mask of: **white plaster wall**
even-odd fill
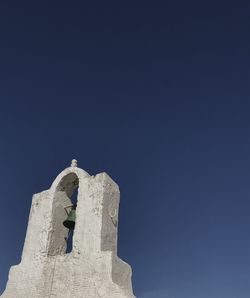
[[[76,167],[71,167],[64,170],[56,179],[49,190],[35,195],[33,197],[28,226],[21,263],[11,268],[6,289],[1,298],[8,298],[83,298],[134,298],[131,281],[131,269],[129,265],[117,257],[117,239],[119,196],[119,189],[115,182],[104,172],[95,176],[90,176],[84,171]],[[78,177],[79,181],[78,200],[76,212],[76,223],[73,241],[73,249],[71,253],[65,254],[66,242],[62,239],[67,231],[59,224],[64,220],[65,214],[60,211],[55,213],[56,208],[62,208],[70,202],[69,195],[72,178],[72,173]]]

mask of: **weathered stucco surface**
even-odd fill
[[[11,267],[5,292],[0,297],[5,298],[96,298],[100,297],[107,298],[134,298],[131,282],[131,267],[117,256],[117,235],[119,200],[119,189],[117,185],[105,172],[92,177],[74,164],[60,173],[53,183],[50,189],[34,195],[33,197],[26,237],[21,261],[19,265]],[[68,230],[61,224],[67,217],[64,207],[71,204],[70,196],[79,185],[78,191],[76,215],[76,222],[73,240],[73,248],[71,253],[66,252]]]

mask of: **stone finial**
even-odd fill
[[[71,162],[71,167],[77,167],[77,160],[75,159],[74,158]]]

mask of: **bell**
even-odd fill
[[[69,214],[68,215],[67,219],[63,222],[63,225],[70,230],[74,230],[75,225],[76,211],[76,206],[74,205],[71,210]]]

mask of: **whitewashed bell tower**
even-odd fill
[[[119,187],[106,173],[101,173],[95,176],[91,176],[83,170],[77,167],[77,161],[73,160],[71,166],[60,173],[52,184],[51,188],[33,196],[27,232],[20,265],[11,267],[5,292],[0,297],[5,298],[96,298],[100,297],[107,298],[134,298],[131,282],[131,267],[117,256],[117,236],[119,201]],[[67,217],[65,207],[72,205],[71,196],[77,188],[78,190],[75,225],[72,243],[72,252],[66,253],[69,230],[63,224]]]

